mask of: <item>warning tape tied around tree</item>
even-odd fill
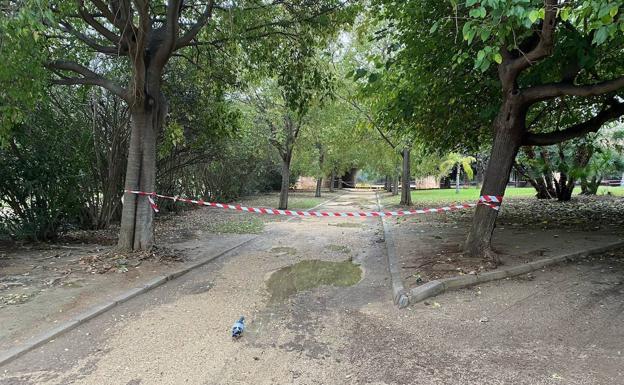
[[[483,205],[491,208],[499,211],[503,196],[485,195],[480,197],[478,203],[472,203],[446,206],[437,208],[416,209],[393,211],[343,212],[308,211],[286,210],[271,208],[259,208],[213,202],[209,202],[202,200],[188,199],[176,196],[168,196],[155,193],[150,193],[141,191],[125,190],[126,193],[142,196],[147,196],[150,205],[155,212],[159,211],[155,198],[171,200],[175,202],[180,202],[202,206],[221,208],[228,210],[233,210],[260,214],[290,216],[305,217],[377,217],[400,216],[434,213],[439,213],[469,208],[479,205]]]

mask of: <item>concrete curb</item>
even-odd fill
[[[109,302],[95,306],[77,315],[70,320],[59,325],[30,339],[22,345],[14,347],[6,351],[0,353],[0,367],[31,351],[98,316],[115,307],[153,289],[182,276],[191,271],[216,260],[257,239],[261,235],[256,235],[229,248],[217,254],[189,265],[172,273],[154,278],[140,286],[121,294]],[[345,194],[340,194],[305,211],[313,210],[326,204]],[[286,220],[289,221],[296,217],[293,217]]]
[[[393,301],[399,308],[403,308],[409,305],[409,299],[403,284],[400,273],[400,268],[397,255],[393,237],[391,233],[390,227],[386,220],[382,215],[381,219],[384,232],[384,238],[386,246],[387,263],[392,285]],[[379,211],[382,211],[382,207],[378,192],[376,192],[377,203]]]
[[[465,275],[447,278],[428,282],[409,290],[409,298],[408,302],[412,304],[442,293],[446,291],[458,289],[496,280],[507,278],[524,274],[555,264],[574,261],[588,256],[624,247],[624,241],[619,241],[604,246],[572,253],[550,257],[529,263],[491,271],[475,275]]]

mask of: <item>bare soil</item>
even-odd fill
[[[153,384],[278,384],[471,385],[496,384],[541,385],[571,384],[576,385],[624,384],[623,328],[624,262],[620,256],[605,256],[537,271],[532,279],[509,279],[437,296],[429,305],[423,303],[400,310],[393,306],[384,252],[383,235],[379,218],[307,218],[267,224],[264,233],[232,256],[207,265],[117,307],[0,369],[0,385],[45,385],[80,384],[84,385]],[[273,302],[267,282],[274,273],[309,260],[345,264],[350,260],[362,268],[362,279],[353,286],[314,285]],[[246,331],[238,341],[229,337],[232,325],[242,314],[246,319]],[[339,200],[352,202],[367,199],[366,209],[374,208],[374,196],[350,192]],[[352,223],[360,226],[338,227],[337,223]],[[345,246],[341,250],[327,245]],[[357,206],[344,206],[349,211]]]
[[[561,202],[528,198],[509,198],[504,204],[494,232],[493,247],[506,267],[529,262],[554,255],[597,247],[624,239],[624,197],[602,196],[589,197],[579,196],[568,202]],[[469,258],[463,255],[462,247],[467,235],[473,210],[467,209],[442,214],[430,214],[390,219],[402,270],[402,276],[407,286],[416,286],[431,280],[465,274],[477,273],[497,268],[490,263],[479,258]]]
[[[157,276],[169,273],[195,261],[215,255],[263,231],[265,224],[284,220],[283,217],[252,215],[219,209],[186,207],[178,211],[156,216],[155,237],[158,247],[149,252],[135,253],[117,253],[112,246],[116,244],[118,228],[114,226],[107,230],[85,231],[70,231],[63,233],[55,243],[0,243],[0,352],[20,344],[93,306],[104,302]],[[310,205],[316,201],[332,199],[337,194],[325,194],[320,200],[308,192],[291,193],[293,204],[302,203]],[[277,194],[264,194],[243,199],[243,204],[262,207],[277,201]]]

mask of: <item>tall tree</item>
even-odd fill
[[[556,144],[597,131],[606,123],[624,115],[624,103],[616,94],[624,88],[624,22],[622,1],[580,1],[538,0],[524,1],[520,4],[496,1],[480,2],[469,0],[464,5],[470,19],[462,25],[464,40],[481,48],[475,60],[475,67],[484,70],[496,62],[502,97],[499,113],[493,123],[494,138],[491,156],[481,191],[482,195],[504,195],[511,168],[520,146]],[[591,117],[560,130],[546,133],[534,133],[527,128],[527,113],[532,109],[562,98],[586,98],[593,101]],[[476,210],[465,248],[468,255],[489,255],[498,263],[498,258],[491,251],[491,238],[498,211],[480,205]],[[464,14],[458,3],[454,8]]]
[[[168,102],[162,90],[164,70],[172,57],[183,56],[192,47],[209,55],[223,51],[225,42],[232,40],[242,41],[250,49],[249,42],[259,41],[268,36],[290,36],[297,33],[292,28],[303,22],[317,25],[320,18],[345,5],[339,0],[330,0],[311,3],[302,0],[287,4],[280,2],[268,4],[260,0],[234,2],[169,0],[163,3],[149,0],[82,0],[57,2],[53,7],[54,21],[47,21],[50,31],[48,35],[53,58],[46,66],[57,75],[53,82],[63,85],[90,85],[103,87],[125,101],[129,107],[132,122],[125,185],[126,190],[154,191],[156,176],[156,143],[168,110]],[[125,194],[118,246],[123,249],[147,249],[153,245],[153,213],[148,201],[149,197]],[[128,72],[117,79],[106,77],[112,62],[128,63]]]
[[[54,7],[55,21],[49,25],[55,31],[51,38],[60,37],[58,45],[79,43],[98,54],[85,56],[89,65],[81,63],[84,53],[64,54],[58,50],[54,53],[59,58],[48,62],[46,66],[57,75],[53,83],[64,85],[84,84],[102,87],[128,103],[132,121],[126,174],[125,189],[151,192],[155,190],[156,172],[156,141],[167,114],[168,105],[165,96],[161,91],[165,66],[176,51],[193,44],[199,33],[213,16],[214,1],[185,3],[181,0],[168,0],[165,4],[147,0],[134,1],[118,0],[107,2],[99,0],[81,1],[75,3],[65,2]],[[153,243],[153,213],[146,197],[127,193],[124,200],[118,246],[123,249],[149,249]],[[122,79],[116,80],[106,77],[107,58],[123,58],[129,62],[129,71],[124,85]]]

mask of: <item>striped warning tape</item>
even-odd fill
[[[213,202],[209,202],[202,200],[188,199],[177,196],[168,196],[155,193],[149,193],[141,191],[125,190],[126,193],[134,194],[148,197],[149,203],[156,213],[159,211],[154,198],[158,198],[210,207],[220,208],[261,214],[291,216],[308,217],[372,217],[401,216],[432,213],[438,213],[474,207],[478,205],[485,205],[499,211],[499,206],[502,201],[502,197],[496,196],[481,196],[478,203],[472,203],[446,206],[437,208],[419,209],[392,211],[349,212],[300,211],[292,210],[285,210],[270,208],[259,208]]]
[[[502,202],[503,197],[501,196],[489,195],[482,195],[484,196],[480,196],[478,204],[487,206],[493,209],[498,211]]]

